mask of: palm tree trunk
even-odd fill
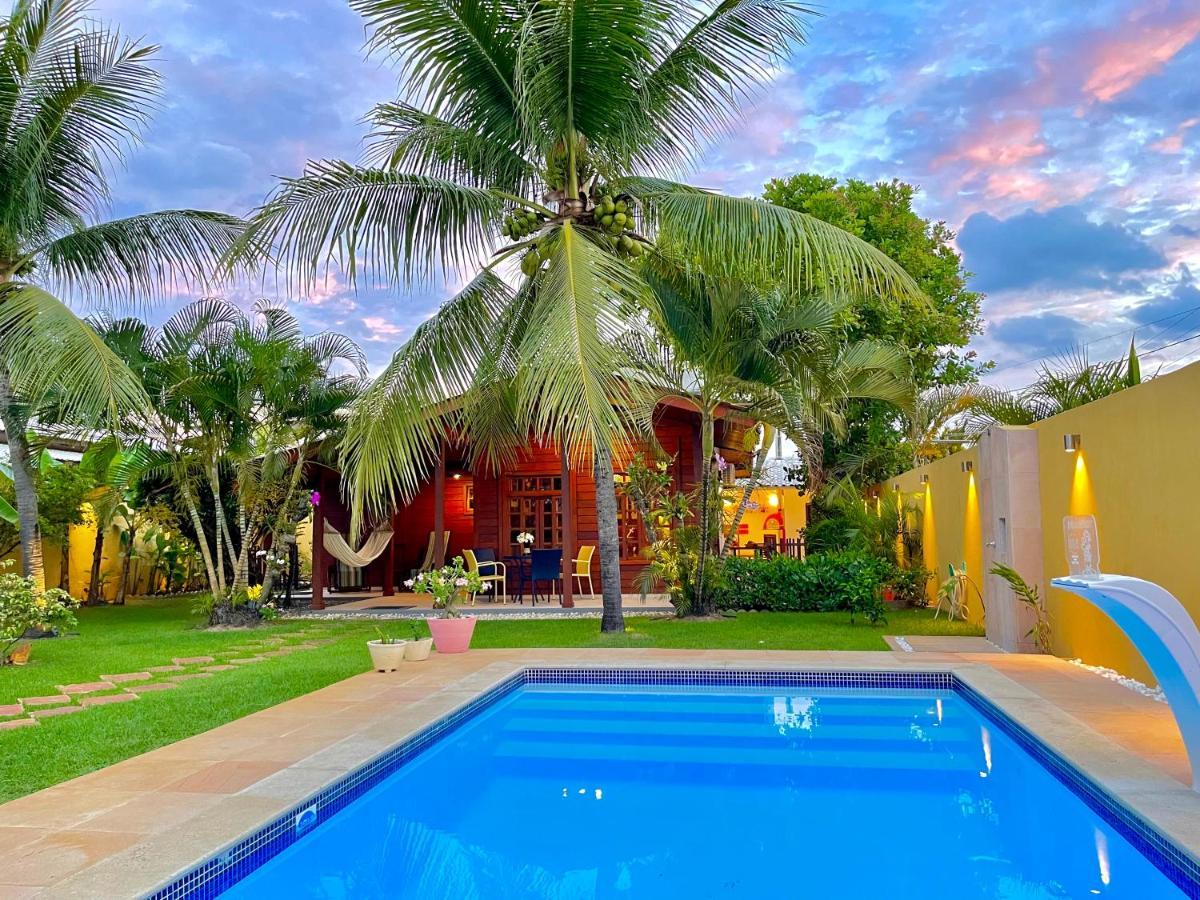
[[[69,593],[70,544],[70,537],[69,524],[64,523],[63,527],[64,529],[60,547],[60,570],[59,587],[64,591]]]
[[[223,594],[223,585],[219,582],[212,555],[196,501],[189,485],[185,477],[178,479],[180,490],[187,507],[189,516],[196,534],[196,539],[205,567],[209,590],[218,598]]]
[[[115,601],[116,605],[124,605],[133,553],[133,546],[136,539],[136,532],[130,530],[129,535],[128,545],[123,556],[122,565]]]
[[[214,506],[214,515],[216,520],[217,534],[218,578],[222,595],[226,593],[224,554],[228,554],[230,565],[236,579],[236,568],[237,552],[231,536],[220,492],[219,473],[215,465],[209,467],[208,478]],[[222,541],[225,546],[222,552]]]
[[[618,509],[611,449],[607,447],[596,447],[593,452],[593,462],[595,486],[603,608],[601,632],[622,632],[626,629],[623,621],[620,561],[620,549],[617,523]]]
[[[104,523],[97,517],[96,524],[96,536],[93,548],[92,561],[87,594],[87,605],[97,605],[104,601],[100,595],[100,571],[102,562],[105,533]]]
[[[722,556],[726,555],[733,544],[741,521],[748,506],[753,490],[758,487],[762,477],[762,473],[769,455],[769,446],[764,446],[756,453],[750,477],[745,485],[737,508],[724,537],[720,550]]]
[[[695,615],[707,615],[707,605],[704,580],[712,535],[711,508],[712,503],[711,492],[714,466],[715,434],[714,413],[709,405],[705,404],[701,413],[702,445],[702,456],[699,524],[700,536],[694,598],[689,611]]]
[[[18,517],[21,551],[22,573],[34,580],[35,588],[39,593],[46,590],[41,538],[38,523],[38,503],[34,473],[30,465],[28,442],[26,438],[27,420],[15,401],[7,373],[0,369],[0,419],[3,423],[7,437]]]

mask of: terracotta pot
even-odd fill
[[[433,638],[423,638],[408,641],[405,646],[405,661],[422,661],[428,658],[432,649],[433,643]]]
[[[395,671],[405,659],[407,642],[403,641],[392,643],[384,643],[378,640],[373,640],[367,642],[373,666],[377,672]]]
[[[439,653],[459,653],[467,651],[470,645],[476,621],[475,617],[457,617],[459,618],[428,619],[434,645]]]
[[[32,644],[28,642],[16,644],[9,653],[8,662],[14,665],[22,666],[26,664],[30,657],[32,649]]]

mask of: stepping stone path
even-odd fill
[[[137,701],[141,694],[175,689],[183,682],[214,677],[214,673],[235,670],[247,664],[257,663],[334,643],[332,638],[314,639],[323,631],[311,629],[291,634],[292,638],[303,638],[300,643],[288,644],[284,637],[271,637],[249,643],[226,647],[217,652],[223,659],[219,662],[212,656],[177,657],[172,659],[172,664],[151,666],[142,671],[100,675],[97,681],[58,685],[59,694],[19,698],[16,704],[0,704],[0,731],[35,726],[42,719],[83,712],[86,708]],[[198,671],[186,671],[192,667],[199,667]]]

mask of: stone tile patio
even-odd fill
[[[987,653],[684,651],[645,649],[565,650],[478,650],[459,656],[436,656],[389,674],[366,673],[179,742],[0,806],[0,897],[77,898],[133,897],[152,889],[228,845],[525,665],[656,665],[814,669],[954,671],[1195,856],[1200,850],[1200,797],[1190,790],[1190,769],[1168,707],[1055,658]]]

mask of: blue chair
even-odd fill
[[[554,590],[555,582],[559,582],[561,587],[562,569],[562,548],[556,549],[532,549],[531,554],[531,602],[535,606],[538,598],[537,587],[539,581],[550,581],[550,589],[545,597],[546,601],[550,602],[550,591]],[[561,589],[559,595],[561,603]]]

